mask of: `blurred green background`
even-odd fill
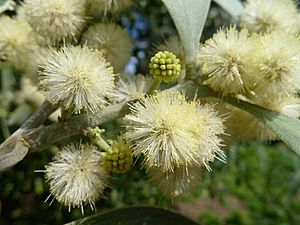
[[[172,208],[181,212],[185,215],[198,221],[204,225],[300,225],[300,158],[280,142],[268,143],[255,142],[248,144],[240,142],[232,146],[226,151],[227,159],[227,165],[216,161],[212,165],[213,171],[209,173],[203,169],[202,180],[198,185],[194,193],[184,199],[175,201],[165,199],[148,180],[147,174],[137,166],[132,168],[128,174],[112,176],[110,187],[105,192],[106,199],[102,199],[96,203],[98,212],[130,205],[145,204]],[[43,173],[33,172],[37,170],[43,170],[45,164],[49,162],[58,149],[53,148],[29,154],[24,160],[8,171],[0,175],[0,225],[51,224],[62,224],[82,217],[80,210],[76,209],[70,213],[56,201],[49,207],[49,202],[43,203],[49,194],[49,188],[44,180]],[[119,23],[126,23],[130,32],[143,32],[136,35],[135,42],[144,41],[150,43],[142,48],[137,44],[132,55],[137,57],[142,50],[146,56],[138,59],[137,72],[147,71],[147,66],[148,51],[154,43],[159,43],[167,37],[175,34],[175,30],[170,17],[159,0],[153,1],[138,1],[134,9],[122,16]],[[19,105],[13,93],[20,88],[20,74],[16,71],[9,71],[1,70],[1,78],[8,75],[12,78],[8,80],[1,79],[0,116],[1,122],[0,139],[1,143],[9,133],[14,131],[35,108],[30,105]],[[231,24],[230,17],[213,3],[202,39],[208,39],[219,27]],[[137,24],[141,18],[149,28],[139,31]],[[115,124],[106,124],[105,127],[113,133],[119,128]],[[85,216],[93,214],[89,207],[85,207]]]

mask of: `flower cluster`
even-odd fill
[[[244,140],[277,140],[276,135],[261,122],[248,113],[225,103],[227,99],[242,100],[293,117],[300,117],[300,101],[297,95],[300,88],[300,53],[299,26],[297,21],[300,17],[293,0],[248,0],[238,25],[233,25],[219,30],[196,50],[196,57],[192,63],[184,53],[184,47],[177,37],[171,37],[162,44],[155,46],[155,52],[149,62],[143,62],[149,65],[149,76],[140,74],[135,76],[126,75],[124,70],[133,53],[133,42],[128,32],[119,24],[124,24],[124,18],[119,18],[120,13],[131,8],[134,4],[133,0],[25,0],[16,8],[16,17],[0,16],[0,57],[1,65],[21,71],[27,78],[21,77],[21,94],[25,88],[27,93],[20,98],[21,102],[40,102],[45,99],[62,112],[56,125],[66,130],[68,135],[85,135],[83,143],[65,145],[45,168],[45,177],[50,187],[51,195],[60,203],[71,208],[80,207],[83,213],[84,205],[88,204],[94,209],[94,202],[101,197],[108,183],[108,172],[116,173],[120,176],[134,166],[145,168],[155,186],[167,197],[174,198],[186,195],[200,182],[202,168],[212,171],[211,164],[216,159],[225,163],[224,140],[229,133],[231,140],[241,136]],[[106,141],[102,136],[104,130],[97,127],[113,118],[123,124],[107,135],[113,141]],[[203,97],[201,88],[212,96]],[[225,121],[224,115],[230,115]],[[133,157],[137,158],[135,166]],[[199,89],[198,96],[195,88]]]
[[[217,114],[210,105],[201,105],[197,102],[193,101],[189,102],[183,94],[173,91],[164,91],[152,96],[146,97],[139,102],[131,106],[131,113],[124,118],[127,124],[127,137],[133,144],[133,154],[136,156],[143,156],[144,160],[144,165],[152,171],[156,171],[152,179],[157,183],[159,179],[166,185],[164,190],[172,197],[178,197],[189,189],[194,183],[194,178],[189,176],[189,168],[198,168],[204,165],[208,170],[212,170],[208,164],[216,158],[225,162],[225,155],[221,149],[221,142],[220,135],[224,134],[223,120]]]
[[[73,144],[65,146],[54,159],[54,161],[47,165],[45,171],[45,176],[50,186],[50,193],[61,203],[69,207],[69,211],[73,207],[81,207],[82,213],[84,204],[90,204],[91,208],[94,209],[94,203],[98,198],[102,196],[104,190],[107,185],[107,178],[108,176],[104,169],[100,167],[101,154],[96,149],[96,147],[79,143],[81,144]]]
[[[299,117],[300,100],[297,97],[297,93],[300,88],[300,68],[299,64],[300,60],[300,46],[299,38],[296,33],[298,32],[295,19],[299,17],[294,2],[289,0],[285,0],[267,1],[263,0],[255,1],[249,0],[241,17],[241,21],[240,25],[246,27],[239,29],[233,26],[226,29],[219,30],[212,38],[208,40],[201,46],[199,51],[202,73],[203,83],[217,92],[223,97],[232,96],[269,109],[294,117]],[[232,139],[239,137],[249,140],[257,139],[264,140],[273,140],[277,139],[276,135],[250,114],[239,109],[230,106],[224,103],[220,103],[220,108],[223,113],[231,112],[231,117],[226,121],[227,131],[231,135]],[[281,32],[285,29],[285,33]]]
[[[64,47],[59,51],[53,51],[49,57],[47,62],[43,67],[40,78],[41,82],[40,83],[49,101],[55,104],[63,103],[63,108],[74,113],[79,113],[82,111],[93,113],[105,106],[107,102],[106,97],[110,96],[114,87],[114,77],[112,69],[106,61],[101,51],[93,50],[86,47]]]
[[[84,5],[84,1],[78,0],[68,0],[70,1],[62,0],[25,0],[22,6],[23,8],[23,19],[30,24],[35,31],[40,35],[48,42],[52,42],[56,43],[62,40],[66,39],[75,38],[83,27],[84,21],[84,16],[85,10]]]
[[[243,14],[241,18],[240,24],[245,27],[246,27],[252,32],[268,32],[273,30],[291,32],[299,32],[299,28],[298,21],[299,16],[297,12],[297,8],[293,0],[247,0]]]
[[[107,24],[103,23],[98,23],[92,26],[91,26],[82,34],[82,38],[81,42],[91,48],[101,50],[104,54],[106,58],[112,65],[116,73],[117,72],[122,72],[125,66],[129,60],[131,54],[132,42],[130,37],[128,33],[121,27],[115,24],[111,23]]]
[[[131,106],[132,113],[124,117],[127,124],[127,137],[134,143],[133,148],[133,154],[140,157],[141,153],[144,157],[144,164],[148,167],[159,167],[163,172],[174,171],[177,167],[184,166],[205,164],[209,170],[208,162],[212,161],[219,156],[221,160],[224,160],[224,153],[220,150],[221,144],[221,140],[218,135],[225,133],[222,123],[222,119],[218,117],[209,105],[202,106],[197,102],[188,102],[185,96],[178,92],[168,91],[163,91],[154,96],[147,97]]]
[[[27,23],[20,21],[15,20],[7,16],[1,16],[0,19],[0,60],[12,65],[22,70],[28,68],[29,60],[33,60],[34,57],[28,59],[28,55],[29,51],[32,54],[36,52],[38,48],[35,35],[33,32],[31,27]]]

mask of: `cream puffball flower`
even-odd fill
[[[252,40],[249,36],[248,31],[245,29],[238,31],[234,26],[227,29],[218,31],[212,38],[206,41],[204,45],[200,49],[200,60],[202,64],[202,72],[205,80],[204,83],[219,93],[223,96],[226,96],[230,94],[238,94],[248,92],[251,86],[250,76],[247,72],[251,64],[251,52],[253,51],[254,45]]]
[[[36,32],[48,40],[49,42],[56,43],[64,39],[68,39],[75,38],[82,29],[84,24],[84,14],[85,10],[84,5],[84,1],[80,0],[25,0],[23,4],[23,16],[26,21],[31,25]]]
[[[127,31],[123,28],[116,24],[111,23],[109,24],[99,23],[89,27],[82,35],[82,43],[87,45],[89,47],[95,49],[102,50],[106,58],[112,65],[116,73],[117,72],[121,72],[124,70],[125,66],[129,61],[131,55],[132,41]]]
[[[83,208],[85,204],[90,204],[91,208],[94,209],[94,202],[102,196],[104,190],[107,185],[107,180],[108,176],[104,169],[100,165],[101,153],[97,151],[95,146],[80,144],[70,144],[63,148],[54,159],[54,161],[45,166],[45,175],[46,179],[49,184],[51,194],[48,198],[52,195],[57,201],[64,205],[69,207],[69,212],[72,207],[81,207],[82,212],[83,214]]]
[[[125,75],[121,75],[119,81],[118,81],[116,90],[114,91],[112,99],[117,102],[132,100],[137,99],[144,97],[151,85],[152,79],[150,76],[147,77],[140,74],[135,76],[128,75],[124,74]]]
[[[241,18],[241,25],[248,28],[252,32],[267,32],[275,30],[282,32],[283,30],[286,31],[297,32],[298,26],[297,8],[293,0],[247,0],[243,14]]]
[[[175,167],[186,166],[194,164],[205,164],[217,157],[221,158],[225,155],[220,149],[221,141],[218,136],[224,132],[222,123],[222,119],[216,116],[211,110],[207,110],[210,106],[202,106],[197,102],[194,101],[188,102],[185,96],[176,91],[163,91],[154,96],[147,97],[136,103],[131,106],[131,113],[124,118],[127,123],[127,137],[133,144],[133,154],[136,156],[144,155],[144,163],[148,168],[155,167],[159,167],[163,172],[174,171]],[[217,124],[211,124],[217,122]]]
[[[156,187],[165,197],[173,199],[173,198],[177,198],[189,195],[201,180],[201,168],[194,166],[192,167],[181,167],[175,168],[174,172],[167,172],[169,173],[162,172],[159,168],[155,167],[150,169],[149,173],[151,177],[150,179]]]
[[[49,57],[46,64],[42,65],[42,69],[40,73],[40,85],[46,96],[46,97],[51,103],[56,104],[61,103],[65,109],[74,113],[86,112],[93,113],[105,106],[107,102],[106,98],[111,96],[114,88],[114,76],[111,68],[104,58],[102,52],[96,50],[92,50],[86,47],[74,46],[60,48],[61,50],[52,52]]]
[[[133,1],[131,0],[86,0],[86,6],[88,14],[90,14],[94,16],[96,16],[99,14],[103,13],[105,14],[109,12],[112,13],[119,13],[126,10],[127,9],[133,5]]]
[[[26,69],[30,60],[34,60],[30,56],[36,51],[38,47],[36,41],[35,36],[29,24],[25,22],[19,21],[11,18],[7,16],[0,16],[0,57],[1,61],[5,61],[19,69]]]
[[[258,36],[258,41],[257,48],[253,56],[254,62],[253,71],[256,89],[254,91],[260,96],[264,95],[275,96],[283,95],[292,96],[300,87],[300,47],[300,40],[292,34],[279,32],[273,32],[262,36]]]

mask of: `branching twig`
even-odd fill
[[[39,150],[52,145],[59,141],[71,136],[79,134],[83,134],[84,130],[90,127],[98,126],[106,122],[122,117],[128,111],[127,102],[122,102],[117,104],[106,107],[105,109],[98,113],[91,115],[84,114],[72,117],[69,121],[56,123],[54,124],[39,128],[26,131],[23,136],[29,146],[31,151]]]

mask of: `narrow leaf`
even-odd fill
[[[3,143],[0,146],[0,173],[10,168],[19,162],[25,157],[29,150],[27,144],[22,138],[22,130],[18,130],[12,135]]]
[[[235,106],[241,109],[250,113],[264,124],[271,130],[284,142],[293,150],[300,156],[300,120],[295,118],[289,117],[280,113],[258,106],[241,100],[238,100],[231,98],[225,100]]]
[[[218,4],[228,13],[235,19],[236,19],[242,14],[244,9],[243,5],[240,0],[213,0]]]
[[[5,11],[11,11],[15,10],[15,9],[17,5],[15,1],[11,0],[0,0],[0,14],[4,12]]]
[[[132,206],[134,207],[129,207],[110,211],[105,213],[101,213],[90,216],[67,224],[68,225],[115,225],[119,224],[126,225],[200,225],[195,222],[175,212],[165,209],[155,207],[141,206]]]
[[[182,42],[185,53],[186,61],[187,64],[191,64],[195,63],[201,35],[207,16],[211,1],[209,0],[162,0],[166,6],[175,24]]]

